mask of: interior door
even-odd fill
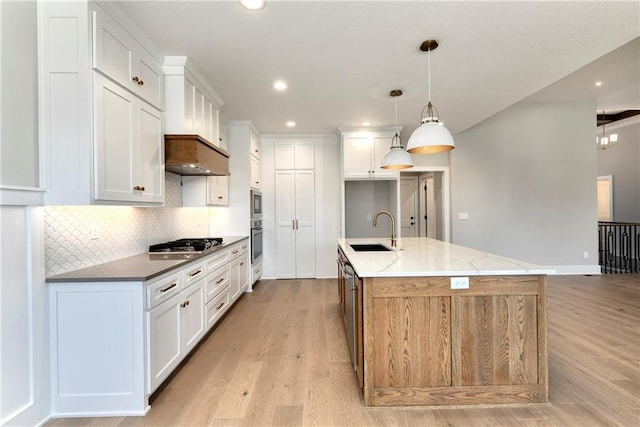
[[[407,178],[401,178],[401,234],[400,232],[401,237],[418,237],[417,228],[418,209],[417,201],[418,177],[409,177]]]
[[[423,182],[423,190],[425,193],[425,208],[426,216],[424,219],[426,227],[426,237],[428,237],[436,239],[436,209],[435,186],[435,179],[433,175],[429,175]]]

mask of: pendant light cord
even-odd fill
[[[430,79],[431,75],[430,60],[431,50],[429,47],[428,52],[428,100],[429,104],[431,102],[430,98],[431,90],[431,84]]]

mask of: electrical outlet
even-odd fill
[[[583,254],[584,259],[588,259],[589,257],[589,252],[587,251],[586,250]]]
[[[369,212],[366,216],[367,221],[371,221],[372,220],[372,216]]]
[[[450,280],[450,285],[451,289],[469,289],[469,278],[467,277],[451,277]]]
[[[458,217],[459,220],[468,220],[469,218],[469,213],[467,212],[459,212]]]
[[[98,233],[98,229],[97,225],[93,224],[92,224],[90,228],[90,239],[93,240],[97,239],[99,238]]]

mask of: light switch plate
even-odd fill
[[[467,277],[451,277],[450,280],[450,285],[451,289],[469,289],[469,278]]]

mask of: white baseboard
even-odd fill
[[[600,265],[561,265],[557,266],[549,266],[555,269],[556,271],[555,275],[601,275],[601,269]]]

